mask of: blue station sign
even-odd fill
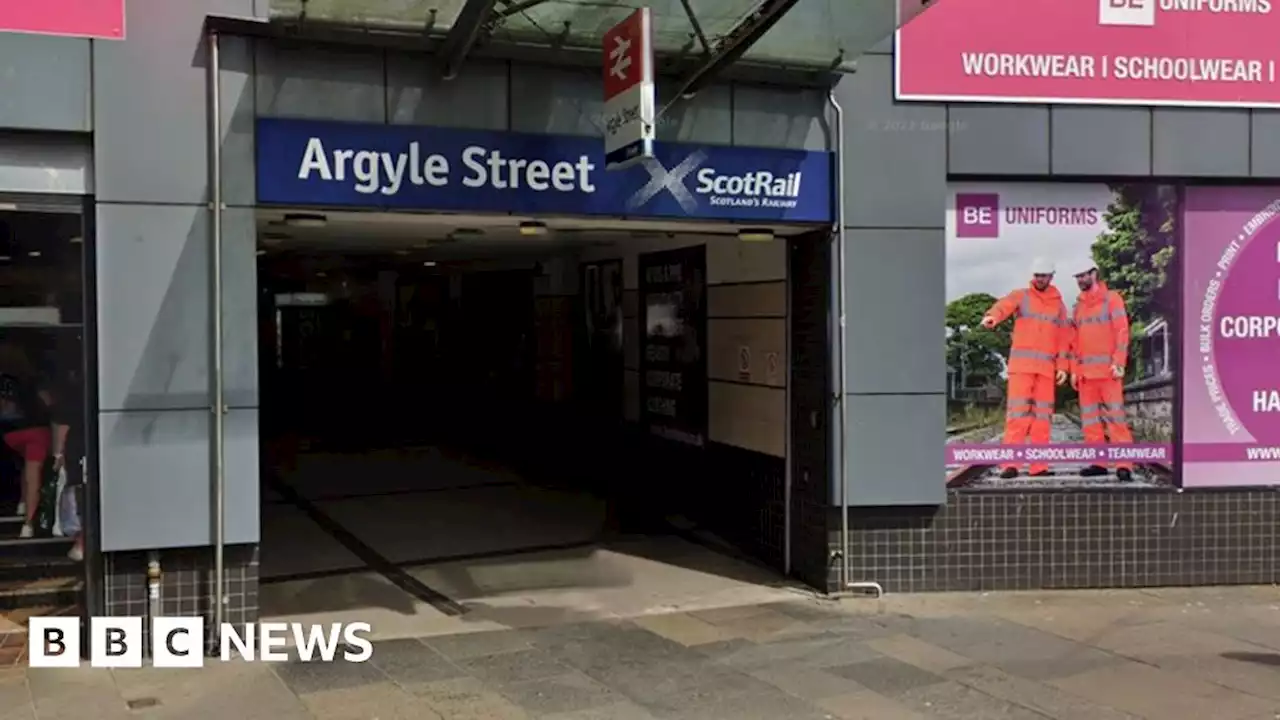
[[[544,215],[550,214],[780,223],[827,223],[832,217],[832,155],[825,152],[658,143],[654,157],[624,170],[606,171],[602,140],[590,138],[409,126],[263,118],[257,121],[257,196],[262,204]]]

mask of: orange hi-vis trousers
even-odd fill
[[[1048,444],[1051,440],[1051,424],[1055,402],[1054,377],[1030,373],[1010,373],[1007,382],[1007,408],[1003,443],[1008,445],[1029,443],[1038,444]],[[1032,474],[1048,471],[1049,467],[1043,463],[1032,464],[1029,470]],[[1017,469],[1017,464],[1007,464],[1003,467]]]
[[[1085,442],[1089,444],[1106,444],[1109,439],[1112,444],[1129,444],[1133,442],[1133,437],[1127,423],[1124,404],[1122,379],[1113,378],[1091,379],[1082,377],[1077,379],[1082,429]],[[1127,462],[1116,463],[1116,468],[1132,470],[1134,464]]]

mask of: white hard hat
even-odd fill
[[[1055,273],[1055,265],[1051,260],[1041,257],[1036,257],[1031,264],[1031,274],[1036,275],[1051,275]]]
[[[1073,276],[1076,275],[1081,275],[1096,269],[1097,266],[1095,261],[1091,258],[1086,258],[1074,266]]]

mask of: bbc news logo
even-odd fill
[[[304,662],[366,662],[372,657],[371,626],[363,622],[319,624],[262,622],[238,626],[224,622],[220,636],[218,658],[224,662],[240,659],[252,662],[286,662],[296,658]],[[144,619],[140,617],[93,617],[89,623],[90,665],[94,667],[137,668],[144,666]],[[205,622],[203,617],[155,617],[151,623],[150,652],[153,667],[174,668],[197,668],[205,665]],[[81,620],[73,617],[35,617],[30,619],[28,656],[30,667],[68,668],[81,666]]]
[[[1104,25],[1135,26],[1155,26],[1156,0],[1099,0],[1099,24]]]
[[[995,238],[999,236],[999,195],[995,193],[957,193],[955,197],[956,231],[956,238]]]

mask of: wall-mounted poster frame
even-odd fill
[[[706,245],[688,247],[638,255],[640,342],[640,423],[651,435],[699,447],[707,442],[708,392],[706,347],[707,327],[706,286]]]

